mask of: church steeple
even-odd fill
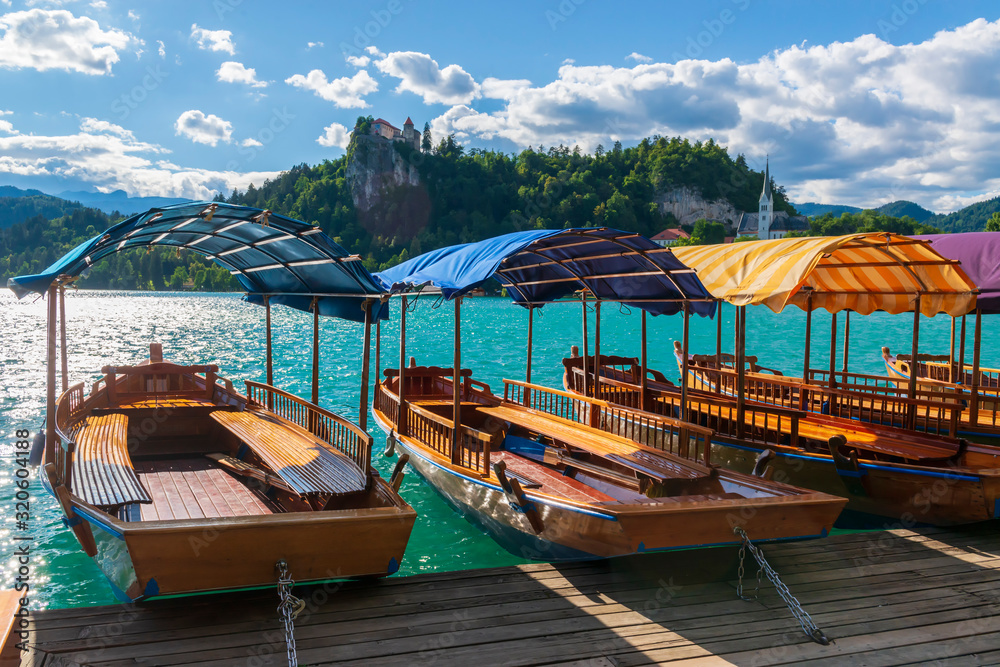
[[[764,182],[761,195],[759,201],[758,224],[758,239],[767,239],[771,238],[770,228],[773,221],[773,195],[771,187],[771,180],[769,172],[769,156],[766,160],[764,176]]]

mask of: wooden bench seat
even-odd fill
[[[242,412],[213,412],[210,417],[243,442],[299,495],[316,494],[327,494],[340,495],[364,491],[367,487],[367,476],[352,460],[298,425],[264,411],[247,410]]]
[[[141,483],[132,464],[127,448],[128,418],[122,414],[89,415],[74,431],[76,447],[73,459],[70,486],[73,493],[88,503],[101,507],[112,507],[132,503],[151,503],[151,498]]]
[[[506,402],[498,406],[478,406],[478,411],[504,421],[521,426],[575,448],[613,461],[661,482],[678,479],[703,479],[714,475],[712,469],[695,462],[685,461],[665,452],[646,447],[631,440],[582,425]]]

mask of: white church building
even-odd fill
[[[784,211],[775,211],[768,159],[765,168],[763,189],[759,199],[759,209],[757,213],[742,213],[741,217],[737,226],[737,236],[756,236],[760,239],[780,239],[790,232],[795,231],[806,231],[810,229],[808,220],[806,216],[792,216]]]

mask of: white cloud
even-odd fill
[[[624,58],[627,60],[630,59],[635,61],[639,63],[649,63],[654,60],[650,57],[640,54],[636,52],[633,52]]]
[[[75,17],[70,11],[32,9],[0,15],[0,68],[16,69],[29,68],[41,71],[57,69],[93,75],[111,74],[112,65],[119,61],[118,51],[125,49],[134,38],[127,33],[113,29],[102,30],[98,22],[86,17]]]
[[[238,172],[228,168],[223,171],[188,168],[171,163],[162,156],[170,152],[161,146],[135,140],[129,132],[114,130],[119,126],[85,118],[79,133],[57,136],[41,136],[34,134],[21,134],[11,127],[7,129],[8,136],[0,135],[0,174],[6,174],[63,179],[93,187],[102,192],[124,190],[131,196],[159,196],[210,199],[219,191],[228,193],[235,189],[245,190],[250,183],[261,184],[267,179],[274,179],[279,172]],[[86,127],[95,128],[95,132],[87,131]]]
[[[320,47],[320,48],[324,46],[324,43],[320,41],[321,42],[307,42],[307,49],[311,49],[313,48]]]
[[[10,110],[6,110],[0,109],[0,116],[8,115],[12,115],[13,112]]]
[[[417,52],[394,52],[386,55],[375,62],[376,67],[384,73],[401,80],[396,92],[412,92],[422,97],[425,103],[466,104],[480,96],[480,88],[471,75],[459,66],[454,64],[441,68],[429,55]]]
[[[90,3],[90,7],[91,7],[97,10],[102,10],[107,9],[108,5],[105,0],[94,0]]]
[[[140,17],[137,12],[133,11],[135,10],[130,9],[127,13],[128,18],[133,21],[137,21],[141,18]]]
[[[239,143],[242,147],[262,147],[263,143],[253,138],[248,138]]]
[[[234,56],[235,48],[232,42],[232,32],[227,30],[218,30],[214,31],[200,28],[196,24],[192,24],[191,33],[191,38],[196,40],[199,47],[204,50],[224,52]]]
[[[81,131],[91,134],[96,134],[105,133],[112,134],[131,141],[135,140],[134,134],[130,131],[118,125],[106,121],[93,118],[86,117],[82,119],[80,126]]]
[[[254,68],[248,68],[239,62],[231,61],[227,61],[222,64],[216,74],[218,80],[223,82],[238,83],[243,83],[255,88],[262,88],[267,86],[269,82],[257,80],[256,76],[256,72]]]
[[[206,115],[201,110],[188,110],[180,115],[175,123],[175,134],[184,136],[196,143],[206,144],[214,147],[219,142],[230,143],[232,134],[232,124],[213,114]]]
[[[0,132],[7,134],[18,134],[18,130],[15,130],[11,122],[4,120],[0,120]]]
[[[345,60],[351,65],[359,68],[364,67],[370,64],[371,60],[369,56],[358,56],[348,55]]]
[[[490,77],[483,80],[480,89],[483,97],[495,99],[510,99],[520,90],[532,86],[531,81],[526,79],[508,80],[503,80]]]
[[[163,41],[157,40],[158,48],[158,53],[161,58],[165,58],[166,54],[165,45]]]
[[[385,54],[381,52],[378,48],[372,45],[365,48],[365,52],[376,58],[381,58],[385,57]]]
[[[290,85],[312,91],[322,99],[333,102],[337,108],[365,108],[369,106],[362,96],[378,91],[378,83],[364,70],[359,71],[352,77],[345,77],[328,81],[324,72],[315,68],[306,75],[295,74],[284,81]]]
[[[326,147],[338,147],[345,149],[349,145],[351,130],[341,124],[335,122],[324,128],[324,134],[317,138],[317,143]]]
[[[744,152],[755,169],[770,152],[772,171],[794,201],[817,201],[869,206],[903,198],[935,210],[947,210],[1000,189],[997,156],[1000,152],[1000,23],[979,19],[964,26],[939,32],[923,42],[894,46],[871,34],[827,45],[786,47],[751,62],[681,60],[675,63],[642,63],[629,67],[565,65],[552,82],[525,86],[483,82],[480,93],[504,99],[504,108],[488,114],[458,103],[433,121],[435,137],[452,133],[464,140],[504,138],[519,146],[565,144],[591,150],[599,143],[636,141],[654,134],[714,140],[728,147],[731,155]]]

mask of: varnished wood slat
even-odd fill
[[[124,414],[89,415],[75,430],[76,451],[74,455],[71,487],[73,493],[92,505],[106,507],[134,503],[149,503],[151,499],[136,475],[127,450],[128,419]]]

